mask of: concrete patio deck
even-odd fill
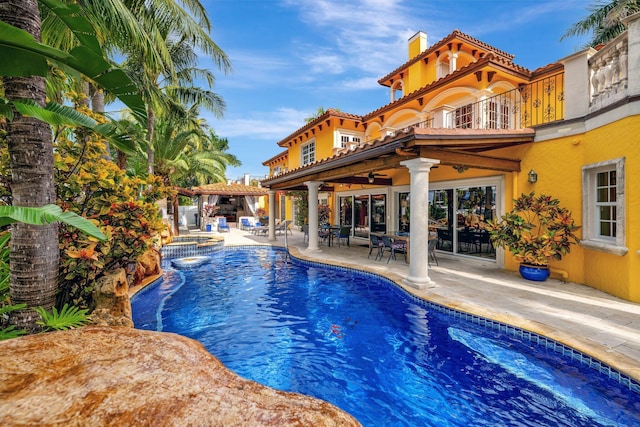
[[[294,227],[293,234],[286,237],[291,255],[298,258],[371,271],[389,278],[417,297],[472,314],[489,318],[540,334],[572,347],[609,365],[640,382],[640,304],[628,302],[586,286],[552,279],[542,282],[533,282],[522,279],[518,273],[505,271],[496,267],[494,263],[488,261],[465,259],[438,254],[439,265],[430,267],[429,276],[436,283],[431,287],[422,291],[407,287],[401,282],[408,274],[409,268],[401,256],[389,263],[366,258],[369,252],[366,240],[352,239],[351,246],[321,246],[320,252],[309,252],[301,231]],[[269,241],[267,236],[257,236],[232,226],[229,232],[220,234],[225,238],[225,246],[246,245],[265,245],[284,246],[285,239],[283,235],[276,236],[276,241]]]

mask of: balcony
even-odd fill
[[[510,130],[528,128],[559,121],[564,119],[564,73],[559,73],[554,75],[494,96],[456,108],[446,105],[441,106],[427,113],[428,119],[400,128],[385,128],[386,135],[392,136],[400,131],[405,132],[412,128],[455,129]]]
[[[598,110],[628,96],[628,32],[626,31],[608,43],[599,50],[588,60],[590,81],[590,101],[589,105],[590,111]]]

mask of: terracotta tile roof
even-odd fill
[[[385,76],[378,80],[379,84],[384,85],[384,82],[392,78],[414,63],[423,59],[441,48],[447,43],[454,39],[459,39],[465,41],[478,47],[493,53],[497,56],[503,57],[510,61],[516,56],[505,52],[494,47],[456,29],[453,32],[413,58],[409,60]]]
[[[342,118],[360,122],[362,121],[362,117],[354,114],[346,113],[333,109],[329,108],[325,113],[294,132],[278,142],[278,146],[285,146],[290,140],[294,139],[299,135],[304,132],[318,125],[331,118]]]
[[[490,53],[484,57],[457,70],[406,95],[365,115],[361,117],[365,122],[391,108],[407,102],[412,99],[434,90],[438,87],[446,84],[461,77],[477,71],[485,67],[490,66],[499,67],[517,74],[526,79],[531,79],[532,73],[527,68],[520,66],[504,58],[496,56]]]
[[[195,194],[231,195],[237,196],[244,195],[263,195],[268,193],[268,189],[254,186],[248,186],[240,184],[215,183],[213,184],[209,184],[197,187],[193,187],[189,190]]]
[[[350,149],[337,151],[332,156],[315,161],[309,164],[292,169],[279,175],[262,180],[263,183],[269,182],[275,179],[279,181],[294,175],[302,171],[324,166],[338,161],[341,159],[357,155],[376,148],[379,148],[387,144],[397,137],[388,135],[381,139],[377,139],[371,142],[363,142]]]
[[[261,163],[265,166],[267,166],[270,164],[274,162],[282,159],[286,159],[288,156],[288,150],[284,150],[271,158]]]

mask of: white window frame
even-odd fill
[[[314,162],[316,158],[316,154],[315,139],[308,142],[301,146],[300,150],[301,160],[301,165],[304,166],[310,164]]]
[[[582,166],[583,215],[582,238],[580,245],[588,249],[623,256],[628,252],[625,240],[625,211],[626,207],[625,194],[625,157],[600,162]],[[597,200],[597,173],[606,172],[616,170],[616,237],[600,236],[599,231],[599,212]]]
[[[336,147],[342,149],[346,148],[350,149],[355,146],[356,146],[362,142],[365,135],[351,132],[347,132],[338,130],[336,133]]]

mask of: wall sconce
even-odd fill
[[[375,180],[375,174],[374,176],[373,172],[370,172],[367,177],[368,181],[369,184],[373,184]]]
[[[534,171],[536,170],[531,169],[528,173],[528,182],[531,183],[535,183],[537,182],[538,174]]]

